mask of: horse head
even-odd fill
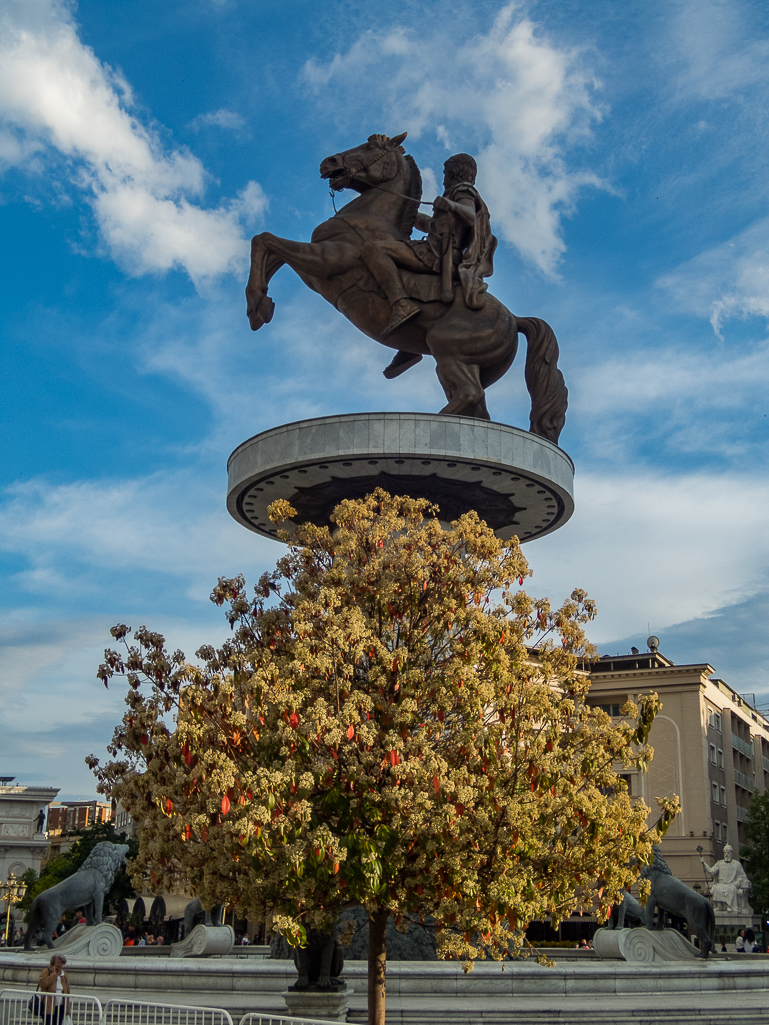
[[[379,134],[370,136],[366,143],[325,158],[320,164],[320,177],[329,181],[330,188],[334,191],[340,191],[349,188],[361,193],[374,186],[391,181],[398,176],[401,166],[401,156],[405,153],[401,144],[408,134],[405,132],[392,138]]]

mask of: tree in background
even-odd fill
[[[51,859],[42,869],[40,874],[29,881],[28,888],[19,906],[26,913],[34,899],[40,893],[57,884],[77,871],[97,844],[104,841],[129,845],[129,859],[138,855],[139,842],[137,837],[127,838],[125,833],[117,833],[111,823],[97,823],[85,829],[74,831],[68,835],[79,837],[72,844],[69,850]],[[136,895],[130,878],[126,869],[120,869],[105,899],[105,909],[116,907],[123,898],[131,898]]]
[[[471,512],[443,531],[429,504],[376,492],[365,500],[344,502],[335,510],[336,533],[305,524],[292,534],[287,553],[248,597],[243,579],[220,580],[211,599],[226,608],[233,635],[219,648],[201,647],[197,665],[166,651],[163,637],[142,627],[128,644],[129,626],[112,629],[125,653],[108,650],[98,674],[106,684],[115,675],[126,675],[128,710],[114,735],[107,766],[90,757],[101,792],[120,800],[141,827],[134,879],[147,870],[156,889],[184,880],[207,906],[223,902],[301,945],[310,927],[328,929],[342,908],[360,904],[369,914],[369,1021],[384,1025],[387,915],[433,915],[443,956],[473,958],[488,950],[500,957],[520,946],[529,920],[549,916],[554,925],[576,908],[604,914],[636,877],[661,832],[644,828],[649,808],[632,802],[614,764],[645,766],[652,754],[646,742],[658,702],[653,694],[622,710],[633,722],[616,723],[584,701],[590,683],[578,667],[590,649],[581,626],[595,615],[593,604],[579,590],[558,610],[521,590],[529,570],[516,538],[505,544]],[[283,522],[293,511],[280,501],[270,509],[274,522]],[[675,801],[663,804],[663,825],[675,812]]]
[[[750,818],[745,824],[745,831],[749,846],[743,846],[740,851],[740,857],[753,886],[748,899],[755,913],[763,917],[769,915],[769,791],[753,794],[750,801]]]

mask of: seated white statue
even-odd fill
[[[724,859],[709,867],[703,858],[700,858],[707,873],[715,879],[715,883],[711,886],[710,891],[713,902],[717,905],[722,904],[726,906],[726,910],[734,912],[750,912],[750,908],[747,902],[747,894],[752,886],[740,862],[733,860],[733,847],[727,843],[724,848]]]

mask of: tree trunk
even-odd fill
[[[368,964],[368,1025],[385,1025],[386,962],[386,931],[389,914],[387,910],[381,909],[373,914],[369,921]]]

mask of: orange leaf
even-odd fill
[[[166,813],[169,815],[173,812],[173,803],[170,798],[166,800],[165,806],[166,810]]]
[[[433,777],[433,786],[436,793],[440,793],[440,782],[437,776],[437,775]]]
[[[336,875],[339,871],[340,866],[338,862],[335,862],[333,866],[333,871]]]
[[[222,814],[226,815],[230,809],[230,801],[226,794],[222,798],[221,806]]]
[[[355,730],[354,725],[350,724],[347,731],[347,735],[348,739],[352,740],[354,738],[355,734]]]

